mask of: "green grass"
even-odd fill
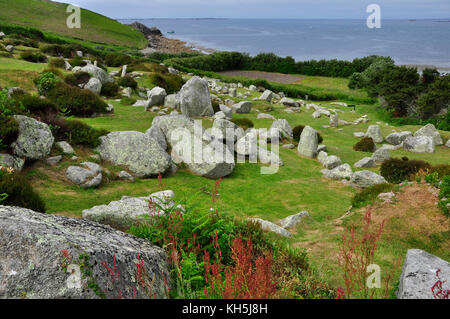
[[[66,10],[68,4],[53,2],[42,0],[0,0],[0,22],[5,23],[37,28],[44,31],[59,35],[83,40],[98,43],[140,48],[146,47],[147,42],[144,36],[138,31],[128,26],[123,25],[119,22],[88,10],[81,9],[81,29],[69,29],[65,23],[69,15]]]

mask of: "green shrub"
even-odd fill
[[[74,73],[72,73],[68,74],[64,79],[64,82],[72,86],[73,86],[77,87],[82,84],[83,85],[89,82],[90,78],[90,74],[86,72],[82,71]]]
[[[388,192],[392,191],[392,190],[394,186],[391,184],[383,183],[385,184],[380,184],[372,186],[362,190],[354,195],[354,196],[352,200],[352,204],[353,208],[360,208],[365,206],[371,203],[377,198],[379,194]]]
[[[443,177],[440,187],[439,199],[440,199],[438,206],[444,213],[446,216],[450,217],[450,215],[449,208],[446,206],[450,204],[450,175],[448,175]]]
[[[353,148],[355,151],[366,152],[373,152],[376,150],[376,146],[372,138],[369,137],[365,137],[355,144]]]
[[[0,194],[5,194],[7,195],[6,199],[2,202],[2,205],[23,207],[38,212],[46,213],[45,204],[39,194],[34,191],[30,183],[28,178],[22,175],[16,173],[14,174],[7,174],[0,176]]]
[[[47,93],[47,98],[57,105],[61,111],[69,115],[85,117],[89,117],[97,113],[107,113],[107,105],[101,98],[94,93],[88,90],[84,90],[76,87],[70,86],[64,83],[58,83],[58,85]]]
[[[301,135],[305,127],[306,126],[300,125],[293,128],[293,137],[294,141],[299,142],[300,140]],[[318,137],[318,142],[320,145],[323,141],[323,138],[319,132],[317,133]]]
[[[402,182],[411,180],[415,175],[421,171],[427,172],[431,170],[431,165],[427,162],[415,160],[399,159],[393,158],[383,162],[381,166],[380,172],[383,177],[390,183],[397,184]]]
[[[138,62],[140,61],[136,61],[127,66],[127,71],[130,72],[139,71],[148,72],[152,72],[164,74],[168,73],[168,67],[156,63],[144,61]]]
[[[122,54],[116,53],[109,53],[111,54],[107,54],[105,58],[105,64],[110,67],[117,67],[130,64],[133,60],[130,56]]]
[[[51,58],[49,63],[49,67],[52,68],[58,68],[65,69],[65,60],[62,58]]]
[[[87,124],[80,121],[74,120],[68,120],[66,121],[69,132],[67,135],[69,142],[78,145],[82,145],[94,148],[99,146],[100,142],[99,138],[110,133],[106,130],[102,129],[97,129],[93,128]]]
[[[69,64],[73,67],[83,67],[87,65],[87,63],[83,58],[79,57],[75,57],[75,58],[69,60]]]
[[[108,82],[102,85],[101,94],[108,97],[114,97],[118,95],[119,90],[119,86],[114,82]]]
[[[17,139],[19,132],[19,125],[15,119],[11,116],[0,113],[0,150],[6,148],[12,143],[17,140]]]
[[[8,89],[6,88],[2,90],[0,90],[0,114],[3,115],[7,116],[16,114],[20,114],[24,111],[23,105],[22,105],[17,101],[13,98],[9,98],[8,93]],[[15,92],[14,96],[19,95],[21,94]]]
[[[450,165],[448,164],[439,164],[441,165],[436,165],[431,168],[431,172],[434,173],[436,173],[439,180],[442,180],[444,176],[450,175]]]
[[[118,79],[118,85],[124,87],[129,87],[133,89],[136,89],[138,85],[138,84],[131,76],[127,75],[124,77],[122,77]]]
[[[123,97],[120,102],[123,105],[129,106],[135,104],[137,100],[133,98],[131,98]]]
[[[246,130],[254,127],[254,124],[250,119],[246,118],[234,118],[236,119],[231,119],[231,123],[232,122],[243,129]]]
[[[47,62],[47,57],[43,54],[41,52],[35,51],[23,51],[20,55],[21,58],[29,62],[38,63],[43,63]]]
[[[153,73],[149,75],[150,81],[157,86],[164,88],[166,90],[167,94],[173,94],[181,90],[181,89],[183,85],[183,80],[181,76],[173,74],[168,73],[164,74],[160,73]]]
[[[59,57],[70,58],[76,55],[76,51],[86,51],[85,48],[80,45],[76,44],[47,44],[47,45],[42,46],[41,51],[47,54],[55,57]]]
[[[55,74],[51,72],[47,72],[43,73],[37,78],[34,81],[38,89],[39,94],[44,96],[51,90],[55,88],[59,81]]]
[[[27,111],[34,115],[41,116],[41,117],[45,116],[49,114],[54,114],[58,113],[58,107],[53,103],[49,100],[45,98],[41,98],[37,96],[28,95],[24,95],[19,98],[19,100]]]

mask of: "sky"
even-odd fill
[[[366,19],[369,14],[365,12],[368,4],[378,4],[381,8],[382,19],[450,18],[450,0],[66,0],[59,1],[70,3],[102,14],[112,18],[272,18],[276,19],[285,18],[290,19],[294,18],[307,19],[328,18],[333,19]]]

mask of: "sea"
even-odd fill
[[[391,56],[398,65],[436,66],[442,70],[450,71],[450,19],[404,20],[382,20],[380,29],[369,29],[365,20],[321,20],[273,19],[128,19],[119,21],[123,23],[138,21],[150,27],[155,26],[161,30],[166,37],[179,39],[201,48],[209,48],[222,51],[236,51],[248,53],[254,55],[264,52],[272,52],[280,56],[290,56],[297,60],[326,59],[336,59],[349,60],[370,55]]]

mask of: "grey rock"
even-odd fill
[[[81,164],[85,167],[71,166],[66,170],[66,177],[73,183],[83,188],[93,188],[97,187],[101,184],[103,176],[102,175],[100,166],[94,163],[85,162]]]
[[[260,96],[259,100],[268,101],[266,102],[271,102],[274,96],[272,91],[268,90],[265,90],[263,94]]]
[[[106,83],[110,82],[114,82],[114,78],[112,77],[108,74],[102,69],[92,64],[88,64],[85,66],[78,69],[82,71],[93,75],[91,76],[99,80],[103,86]]]
[[[281,147],[287,149],[294,149],[295,147],[295,145],[293,144],[285,144]]]
[[[275,121],[274,121],[272,125],[271,124],[271,129],[278,129],[280,133],[281,136],[287,139],[292,139],[293,137],[293,131],[291,127],[286,119],[279,119]]]
[[[258,157],[260,162],[264,164],[266,164],[282,166],[284,165],[284,163],[280,157],[272,151],[259,147],[258,150]]]
[[[386,142],[387,142],[392,145],[399,145],[405,141],[405,139],[413,135],[412,134],[410,131],[404,131],[402,132],[392,133],[386,137]]]
[[[180,99],[178,94],[169,94],[171,95],[167,95],[164,101],[164,106],[175,109],[180,110]]]
[[[367,137],[369,137],[373,139],[374,143],[379,143],[383,142],[383,136],[382,138],[380,127],[377,125],[370,125],[365,135]]]
[[[56,148],[60,150],[63,154],[68,155],[75,154],[75,152],[71,145],[68,142],[62,141],[55,143]]]
[[[450,282],[450,263],[444,260],[419,249],[411,249],[407,251],[406,259],[405,259],[399,284],[399,289],[397,293],[397,299],[436,299],[433,293],[433,288],[440,278],[440,280],[447,283]],[[445,286],[441,288],[445,290]],[[437,288],[434,292],[437,293]],[[440,270],[439,274],[436,273]]]
[[[377,166],[377,165],[374,159],[370,157],[366,157],[362,159],[354,164],[355,167],[360,168],[372,168]]]
[[[236,104],[232,105],[231,109],[232,108],[234,112],[243,114],[248,113],[250,113],[252,107],[252,103],[248,101],[243,101]]]
[[[341,165],[342,163],[341,159],[339,157],[332,155],[331,156],[327,156],[326,160],[324,161],[323,166],[327,169],[331,170]]]
[[[231,119],[232,117],[233,112],[232,108],[225,106],[227,105],[220,104],[219,107],[221,111],[225,114],[227,118]]]
[[[164,105],[167,94],[165,90],[166,89],[164,89],[160,87],[154,87],[152,90],[148,91],[148,104],[146,105],[146,109],[153,106],[160,106]]]
[[[408,151],[418,153],[433,153],[435,149],[435,145],[433,140],[431,137],[427,136],[419,136],[415,137],[407,137],[403,143],[403,148]]]
[[[249,218],[248,220],[256,224],[259,224],[262,230],[275,233],[281,236],[286,237],[291,237],[292,235],[290,232],[283,228],[271,222],[258,218]]]
[[[351,185],[360,188],[365,188],[370,187],[375,185],[387,183],[387,182],[384,177],[375,173],[371,171],[363,170],[365,171],[359,171],[354,173],[352,176],[350,181]]]
[[[414,133],[414,137],[425,136],[432,138],[434,145],[443,145],[443,141],[439,133],[433,124],[428,124],[423,127]]]
[[[213,124],[212,128],[211,133],[214,137],[222,142],[231,141],[234,143],[241,137],[236,134],[236,130],[238,129],[237,125],[225,119],[216,119]]]
[[[331,114],[330,117],[330,126],[333,127],[338,127],[339,123],[339,119],[337,114]]]
[[[18,172],[21,172],[24,166],[25,162],[23,159],[9,154],[0,154],[0,166],[11,168]]]
[[[196,117],[213,116],[214,113],[208,88],[208,82],[196,76],[194,76],[183,86],[179,94],[180,100],[180,107],[182,114],[192,118]]]
[[[127,98],[131,98],[133,91],[131,87],[125,87],[121,92],[121,94],[122,96]]]
[[[160,173],[162,174],[170,168],[171,162],[170,157],[161,146],[156,139],[147,134],[133,131],[126,131],[122,132],[112,132],[105,136],[100,137],[100,145],[97,149],[102,159],[110,162],[116,165],[126,165],[128,169],[141,178],[154,176]]]
[[[382,147],[375,151],[372,155],[372,159],[378,164],[380,164],[387,160],[391,158],[389,151],[385,148]]]
[[[339,180],[345,179],[349,179],[351,178],[353,173],[352,170],[351,166],[349,164],[345,163],[331,170],[326,169],[322,170],[322,174],[323,173],[325,177],[332,179]]]
[[[446,147],[450,148],[450,138],[445,145],[446,145]]]
[[[224,112],[220,111],[218,112],[216,112],[213,117],[215,120],[218,119],[227,119],[227,117]]]
[[[363,132],[354,132],[353,135],[355,138],[363,138],[365,135],[365,133]]]
[[[275,117],[270,114],[263,113],[259,113],[257,116],[257,119],[266,119],[275,120]]]
[[[54,142],[54,138],[47,124],[38,121],[32,118],[20,115],[15,115],[14,118],[19,124],[19,134],[17,140],[11,144],[14,155],[31,160],[38,160],[44,158],[49,155]]]
[[[296,107],[294,108],[300,107],[300,104],[292,99],[288,98],[285,97],[280,100],[280,103],[284,105],[284,106],[291,107]]]
[[[325,165],[326,161],[328,157],[328,154],[324,151],[320,151],[318,154],[317,159],[321,164]]]
[[[146,131],[146,135],[147,134],[156,140],[163,149],[167,151],[168,147],[165,135],[164,134],[158,126],[152,125],[152,127],[148,130]]]
[[[135,181],[134,177],[132,175],[125,171],[122,171],[118,173],[118,178],[122,180],[133,182]]]
[[[315,158],[317,154],[318,140],[318,138],[317,131],[310,127],[311,126],[306,126],[303,130],[300,139],[298,147],[298,153],[301,155],[312,158]]]
[[[279,223],[283,228],[288,229],[295,227],[303,218],[310,217],[309,213],[307,211],[303,211],[299,213],[294,215],[289,216],[281,220],[280,221]]]
[[[58,156],[56,156],[48,158],[45,161],[45,163],[51,166],[53,166],[57,164],[62,161],[62,156],[60,155]]]
[[[88,90],[96,94],[100,94],[102,88],[102,84],[99,79],[93,77],[84,85],[84,89]]]
[[[24,208],[0,206],[0,268],[3,274],[0,289],[0,299],[100,299],[100,291],[109,299],[115,299],[121,294],[123,298],[147,299],[152,298],[166,298],[167,288],[164,282],[169,276],[168,256],[163,249],[155,246],[148,241],[87,220],[62,217],[34,212]],[[146,274],[146,279],[154,296],[150,296],[138,285],[136,264],[141,264]],[[72,271],[83,265],[81,270],[90,272],[90,276],[81,276],[80,286],[69,285]],[[63,251],[71,255],[71,260],[67,269],[61,266],[64,260]],[[113,282],[111,274],[105,268],[104,263],[112,269],[114,264],[117,277]],[[99,288],[97,294],[89,285],[93,284]]]

